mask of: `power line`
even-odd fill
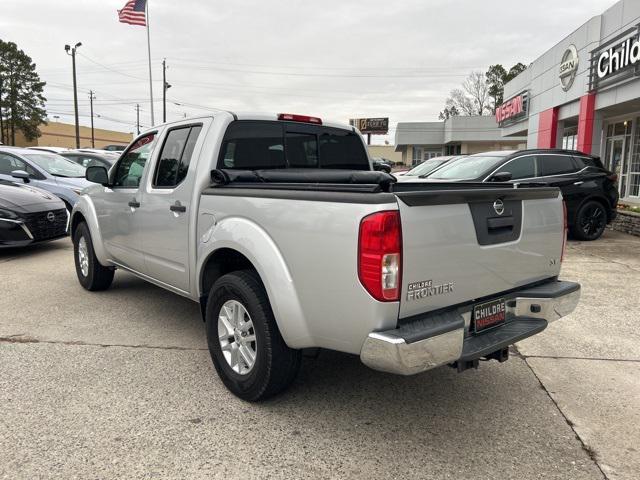
[[[131,126],[135,126],[137,122],[133,121],[125,121],[107,116],[103,115],[96,116],[98,119],[115,123]],[[69,116],[73,116],[75,114],[72,112],[52,110],[47,112],[52,114]],[[89,115],[83,114],[79,114],[79,116],[85,118],[89,118]],[[149,128],[146,125],[140,124],[140,128]]]
[[[324,70],[349,70],[356,71],[371,70],[378,71],[382,68],[385,70],[406,70],[413,71],[436,70],[449,70],[447,71],[458,70],[468,72],[474,70],[483,70],[487,67],[473,66],[463,66],[459,65],[454,68],[446,65],[439,66],[435,65],[425,66],[389,66],[385,65],[382,67],[380,65],[368,67],[367,66],[357,67],[335,66],[309,65],[287,65],[263,64],[228,62],[204,61],[201,59],[192,59],[182,57],[170,59],[174,63],[194,64],[203,66],[210,65],[227,65],[234,66],[261,67],[281,69],[301,69]]]
[[[447,73],[456,71],[467,75],[470,71],[477,70],[484,70],[487,66],[467,66],[459,65],[452,67],[447,65],[411,66],[364,66],[355,67],[349,66],[340,66],[306,65],[302,64],[292,65],[282,65],[274,64],[213,61],[204,61],[201,59],[192,59],[181,57],[179,58],[171,58],[171,62],[189,65],[201,68],[208,68],[213,65],[233,66],[291,70],[311,70],[359,72],[370,71],[380,71],[382,67],[386,71],[399,71],[419,73],[444,71]],[[93,59],[83,54],[83,57],[102,68],[126,75],[127,74],[116,69],[120,67],[135,68],[146,68],[147,59],[122,61],[104,64]],[[61,72],[65,69],[59,68],[46,69],[46,72]],[[161,58],[152,58],[152,62],[156,62],[162,59]]]
[[[175,99],[170,99],[168,100],[179,106],[183,106],[214,112],[220,112],[233,110],[229,108],[219,108],[202,105],[194,104],[185,102]]]
[[[145,81],[146,79],[128,74],[129,73],[122,72],[107,66],[96,61],[86,55],[82,54],[83,53],[78,53],[78,55],[103,68],[114,73],[135,79]]]
[[[399,75],[395,74],[353,74],[331,73],[313,73],[291,72],[264,71],[254,70],[244,70],[227,68],[211,67],[202,66],[198,67],[191,66],[190,69],[203,69],[221,72],[228,72],[280,76],[311,77],[334,78],[374,78],[378,79],[391,78],[401,78],[405,79],[414,78],[436,78],[467,77],[469,73],[463,74],[454,74],[450,73],[436,74],[432,73],[428,74]]]
[[[112,68],[120,67],[137,68],[135,64],[144,64],[145,68],[147,62],[146,58],[143,60],[133,60],[123,61],[111,63],[105,65]],[[47,73],[51,73],[64,72],[65,70],[62,66],[57,68],[46,68],[40,71]]]

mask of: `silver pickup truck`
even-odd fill
[[[319,118],[294,115],[244,115],[224,112],[162,125],[138,136],[109,171],[99,166],[87,168],[87,179],[97,184],[85,190],[73,210],[71,221],[77,277],[84,288],[94,291],[109,288],[116,269],[124,269],[159,286],[200,303],[212,360],[223,382],[236,395],[248,401],[262,400],[285,389],[296,377],[303,349],[330,349],[357,355],[371,368],[407,376],[447,364],[462,371],[477,367],[479,359],[507,360],[509,345],[544,330],[549,323],[573,311],[580,297],[580,284],[558,280],[566,235],[566,222],[560,190],[532,184],[397,183],[391,174],[373,171],[360,133],[352,127],[324,122]]]

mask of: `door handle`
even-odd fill
[[[140,203],[134,199],[135,200],[131,200],[133,201],[128,202],[128,206],[132,207],[133,208],[138,208],[140,207]]]
[[[176,203],[170,206],[169,209],[173,212],[186,212],[186,206],[181,205],[180,202],[176,201]]]

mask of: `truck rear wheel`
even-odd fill
[[[111,285],[114,276],[114,272],[113,268],[103,266],[99,262],[95,254],[89,229],[86,223],[83,222],[78,225],[73,235],[74,255],[74,261],[79,282],[85,289],[92,291],[106,290]]]
[[[301,351],[288,348],[277,327],[266,292],[257,274],[250,270],[243,270],[224,275],[218,279],[210,290],[205,314],[208,345],[212,360],[218,374],[227,388],[241,399],[253,402],[266,399],[281,392],[293,382],[300,367],[301,359]]]

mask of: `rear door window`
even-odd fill
[[[565,155],[540,155],[537,160],[541,165],[541,176],[559,175],[571,173],[575,172],[577,169],[571,156]]]
[[[370,169],[369,161],[361,139],[355,132],[336,128],[277,121],[240,121],[231,122],[225,134],[218,164],[218,168],[244,169],[248,170],[282,168],[320,168],[366,170]]]
[[[587,167],[591,167],[596,169],[605,170],[604,166],[599,158],[592,157],[574,156],[574,160],[577,162],[580,169]]]
[[[167,135],[160,153],[153,179],[153,187],[158,188],[172,188],[180,184],[187,174],[195,145],[202,126],[198,125],[176,128],[170,130]]]
[[[512,174],[512,180],[531,178],[537,177],[537,168],[536,156],[528,155],[514,159],[504,165],[495,172],[497,173],[508,172]]]
[[[8,154],[0,153],[0,174],[4,174],[10,176],[13,171],[20,170],[25,171],[35,178],[39,179],[43,178],[41,174],[32,167],[22,160]]]

